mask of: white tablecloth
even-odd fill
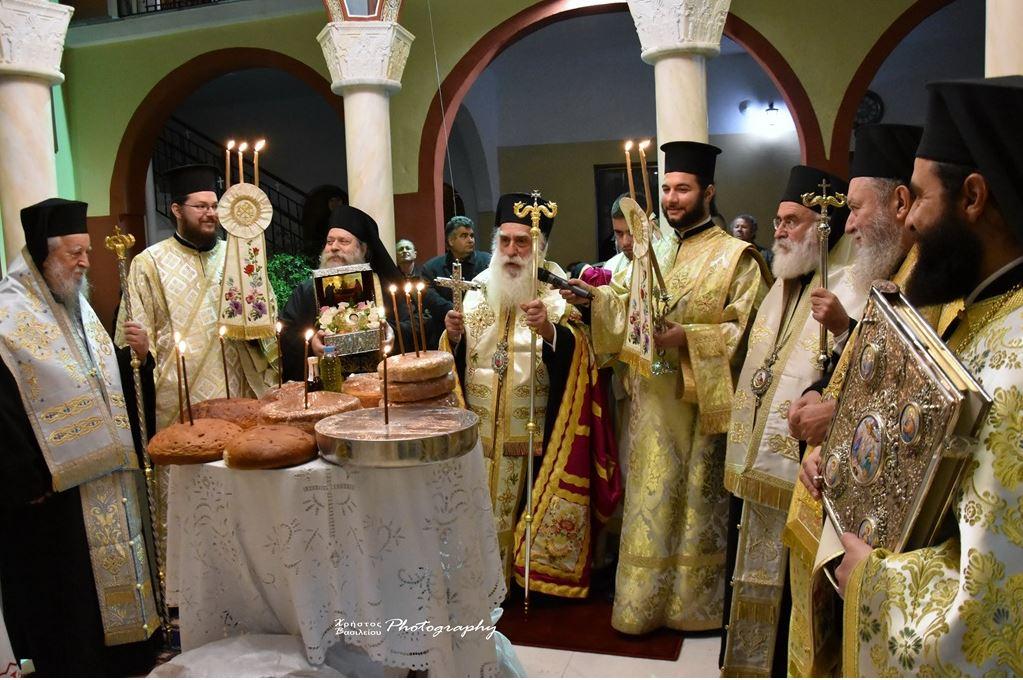
[[[301,637],[310,663],[321,664],[329,647],[340,640],[364,648],[372,659],[390,666],[430,671],[430,675],[479,676],[498,672],[490,612],[504,599],[505,591],[481,450],[479,444],[472,452],[453,461],[415,468],[379,469],[334,466],[318,460],[299,467],[269,471],[232,471],[220,463],[173,467],[170,483],[167,575],[170,594],[179,604],[182,648],[186,651],[215,640],[244,633],[287,633]]]

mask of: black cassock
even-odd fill
[[[16,657],[33,660],[38,676],[118,676],[146,674],[153,667],[160,642],[159,631],[147,641],[106,647],[82,514],[80,494],[77,487],[59,493],[53,492],[51,475],[38,444],[14,378],[7,365],[0,360],[0,432],[4,433],[0,459],[0,593],[6,625]],[[127,410],[138,450],[137,409],[127,347],[117,351]],[[148,404],[154,404],[151,356],[143,368],[143,387]],[[149,508],[140,508],[145,518]],[[154,574],[154,589],[159,584]],[[137,476],[143,484],[141,470]]]

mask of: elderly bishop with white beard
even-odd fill
[[[531,217],[517,217],[514,205],[532,206],[535,198],[524,194],[502,195],[497,206],[492,259],[488,268],[472,279],[482,287],[465,295],[463,312],[447,311],[440,348],[453,351],[467,408],[478,414],[500,549],[507,579],[514,571],[517,582],[524,584],[525,556],[523,510],[528,455],[540,456],[534,483],[530,588],[535,591],[567,597],[585,597],[588,593],[590,562],[591,517],[608,518],[622,492],[610,422],[596,414],[609,411],[603,391],[596,389],[596,372],[586,334],[577,328],[581,314],[548,285],[534,282],[532,268]],[[557,264],[544,260],[554,218],[540,217],[539,266],[563,278],[569,278]],[[528,449],[530,383],[535,373],[537,435],[532,453]],[[535,371],[530,366],[530,342],[536,345]],[[549,206],[542,198],[537,204]]]

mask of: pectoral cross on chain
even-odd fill
[[[456,261],[452,265],[452,278],[438,277],[434,280],[434,284],[452,290],[453,300],[453,307],[455,311],[461,313],[464,293],[471,290],[480,290],[481,284],[463,280],[462,273],[462,264]]]

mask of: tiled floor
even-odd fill
[[[704,636],[688,637],[684,640],[679,658],[675,661],[664,661],[521,646],[514,646],[516,654],[530,677],[718,677],[719,672],[717,663],[721,636]]]

